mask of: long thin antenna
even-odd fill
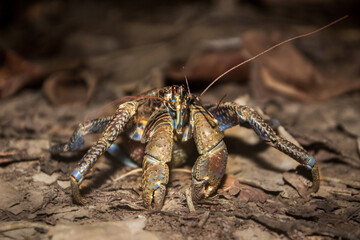
[[[251,61],[268,52],[284,44],[293,40],[305,37],[313,34],[323,30],[343,20],[349,16],[347,15],[344,16],[326,25],[311,32],[296,36],[289,39],[283,41],[263,51],[252,57],[233,67],[223,73],[219,76],[205,88],[205,89],[199,96],[199,98],[215,83],[221,78],[230,72],[239,67]]]
[[[183,66],[184,75],[187,87],[189,96],[191,95],[191,94],[188,81],[187,77],[185,73],[185,67]]]
[[[225,94],[220,100],[218,103],[214,113],[214,117],[215,119],[218,111],[218,109],[221,103],[227,96],[227,94]]]

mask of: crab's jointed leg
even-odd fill
[[[215,192],[219,185],[224,175],[228,156],[227,149],[223,139],[223,134],[217,122],[203,109],[199,107],[193,106],[190,108],[191,114],[191,120],[194,127],[194,140],[199,154],[200,154],[195,163],[192,170],[192,197],[194,201],[198,201],[203,198],[206,198]]]
[[[143,193],[143,201],[145,208],[159,210],[163,205],[166,192],[166,185],[169,179],[169,168],[167,163],[171,161],[173,148],[173,134],[174,129],[171,116],[167,111],[159,110],[153,114],[145,131],[145,135],[144,139],[147,143],[145,150],[145,153],[143,161],[143,173],[142,177]]]
[[[243,124],[247,123],[256,133],[261,139],[273,147],[277,149],[291,157],[307,168],[311,171],[313,183],[312,188],[314,192],[318,191],[320,183],[319,171],[314,157],[309,154],[306,150],[297,146],[285,139],[277,135],[274,130],[270,127],[258,113],[252,109],[246,106],[240,106],[233,103],[225,103],[220,106],[216,118],[220,125],[223,130],[238,124]],[[214,106],[210,106],[208,110],[212,113]]]
[[[80,123],[76,129],[74,131],[70,139],[67,143],[59,144],[51,146],[49,150],[51,154],[55,155],[60,153],[67,152],[75,151],[80,149],[84,144],[85,143],[84,136],[90,134],[96,133],[100,133],[104,131],[107,125],[113,118],[113,116],[109,117],[91,120]]]
[[[77,203],[84,204],[85,200],[81,195],[79,190],[79,186],[83,180],[86,174],[100,157],[113,143],[122,132],[126,124],[132,117],[136,112],[137,106],[138,108],[138,103],[134,101],[135,102],[127,102],[120,105],[115,113],[113,119],[109,122],[104,131],[102,136],[88,151],[83,157],[76,168],[73,171],[70,177],[72,191],[74,199]]]
[[[275,148],[281,151],[294,159],[307,168],[311,170],[312,177],[313,183],[312,189],[315,193],[318,191],[320,183],[319,171],[314,157],[309,154],[308,152],[285,139],[277,135],[273,129],[269,125],[265,123],[262,117],[255,111],[248,107],[244,106],[240,106],[237,108],[237,112],[241,120],[250,124],[260,138]]]

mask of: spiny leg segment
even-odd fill
[[[127,102],[120,105],[114,115],[111,119],[103,121],[103,125],[107,121],[108,121],[102,136],[88,151],[83,157],[76,168],[75,168],[70,177],[72,191],[74,199],[77,203],[83,204],[87,202],[85,200],[80,193],[79,186],[87,173],[104,152],[112,145],[119,135],[123,130],[126,124],[132,117],[136,112],[138,106],[138,102],[134,101],[132,102]],[[75,144],[72,143],[80,144],[84,140],[79,140],[85,135],[92,131],[82,131],[85,130],[91,129],[95,130],[96,120],[94,120],[92,126],[90,121],[89,128],[83,127],[80,126],[74,133],[69,142],[69,143],[60,145],[59,147],[55,146],[53,149],[59,150],[59,149],[64,151],[64,145],[66,151],[70,151],[67,149]],[[101,130],[103,126],[102,124],[99,124],[97,130]],[[74,150],[72,147],[70,150]]]
[[[104,131],[107,125],[113,118],[113,116],[109,117],[91,120],[80,123],[76,129],[74,131],[69,141],[66,143],[59,144],[51,146],[49,150],[51,154],[56,155],[65,152],[69,152],[79,150],[84,144],[85,143],[84,136],[90,134],[96,133],[100,133]]]
[[[268,144],[286,154],[294,159],[311,171],[312,176],[313,184],[311,189],[315,192],[317,192],[319,188],[320,182],[319,170],[314,157],[309,154],[306,150],[297,146],[285,139],[277,135],[275,132],[256,111],[246,106],[240,106],[234,103],[225,103],[220,105],[216,118],[219,123],[222,130],[226,129],[239,124],[241,125],[245,123],[249,124],[259,137]],[[215,107],[213,106],[208,106],[208,110],[212,113]]]
[[[265,141],[272,146],[277,149],[291,157],[310,170],[311,170],[312,178],[313,182],[312,189],[315,193],[318,191],[320,183],[319,171],[314,157],[309,154],[308,152],[285,139],[277,135],[273,129],[269,125],[265,123],[263,119],[257,112],[250,108],[245,106],[240,106],[237,108],[237,112],[241,120],[250,124],[250,125],[261,139]]]

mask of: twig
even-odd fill
[[[171,170],[171,172],[176,172],[187,173],[191,174],[193,172],[189,169],[183,168],[179,168]]]
[[[202,216],[198,224],[199,227],[202,228],[203,228],[203,227],[206,223],[209,218],[210,214],[210,211],[206,211]]]
[[[135,169],[134,169],[124,174],[113,180],[114,181],[118,181],[123,179],[127,177],[128,176],[142,172],[142,168],[137,168]]]
[[[0,151],[0,157],[9,156],[10,156],[18,154],[19,153],[15,151],[11,151],[5,152]]]
[[[196,211],[192,200],[191,192],[190,188],[189,188],[185,190],[185,194],[188,207],[190,212],[194,212]]]
[[[127,177],[128,176],[135,174],[136,174],[142,171],[142,169],[141,168],[138,168],[134,169],[120,176],[113,180],[114,181],[118,181],[123,179]],[[170,171],[172,172],[176,172],[187,173],[191,174],[193,172],[189,169],[184,168],[180,168],[178,169],[174,169]]]
[[[49,226],[43,223],[33,222],[17,221],[13,221],[15,222],[8,222],[0,225],[0,233],[19,229],[30,228],[41,228],[48,229],[49,227]]]
[[[40,159],[42,157],[39,155],[35,155],[33,156],[27,155],[27,153],[23,151],[15,152],[17,151],[10,151],[6,152],[0,152],[0,165],[2,164],[6,164],[14,162],[27,161],[31,161]]]

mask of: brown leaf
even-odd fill
[[[240,199],[249,202],[254,202],[258,201],[263,203],[264,202],[266,201],[268,197],[266,193],[260,189],[259,188],[255,188],[248,185],[246,185],[240,184],[240,193],[238,197]]]
[[[67,104],[84,104],[88,102],[93,94],[96,88],[97,82],[97,78],[95,74],[86,70],[77,73],[69,72],[57,72],[53,74],[48,78],[46,80],[43,86],[43,90],[45,94],[51,103],[57,106]]]
[[[229,194],[233,195],[237,195],[240,191],[241,189],[241,185],[238,180],[234,176],[230,175],[227,174],[225,178],[224,184],[223,186],[223,190],[229,192]]]
[[[210,48],[197,50],[193,57],[190,58],[185,64],[181,63],[173,63],[169,69],[167,73],[167,77],[176,80],[183,81],[185,75],[192,80],[206,80],[210,81],[222,74],[226,71],[245,60],[243,56],[242,52],[240,48],[240,43],[236,46],[232,46],[228,48],[224,46],[220,48],[216,48],[212,47]],[[241,82],[247,80],[249,70],[247,65],[234,70],[228,74],[223,77],[222,82],[226,81]],[[183,68],[183,67],[185,68],[185,73]]]
[[[222,190],[226,191],[231,195],[235,195],[239,194],[238,198],[245,201],[256,201],[265,202],[267,199],[267,194],[263,191],[261,189],[252,187],[248,185],[242,184],[240,184],[238,179],[231,175],[226,175],[226,176]]]
[[[12,50],[5,49],[0,49],[0,98],[5,98],[10,96],[17,92],[20,89],[32,83],[36,83],[43,73],[44,73],[41,67],[27,61],[20,56]]]
[[[350,79],[339,76],[333,76],[321,71],[295,48],[292,43],[288,43],[278,48],[274,49],[260,58],[255,60],[257,67],[253,68],[251,75],[254,79],[250,79],[257,84],[251,84],[254,95],[263,98],[264,93],[268,95],[270,90],[305,102],[314,101],[325,100],[360,88],[360,79]],[[253,56],[278,43],[285,39],[280,33],[274,32],[269,34],[259,31],[249,31],[243,35],[244,48],[248,56]],[[261,93],[256,92],[261,91]]]
[[[307,188],[306,182],[308,182],[309,181],[302,176],[296,173],[292,173],[286,172],[284,173],[283,174],[284,180],[289,183],[289,184],[295,188],[301,197],[305,197],[309,196],[309,192]]]

